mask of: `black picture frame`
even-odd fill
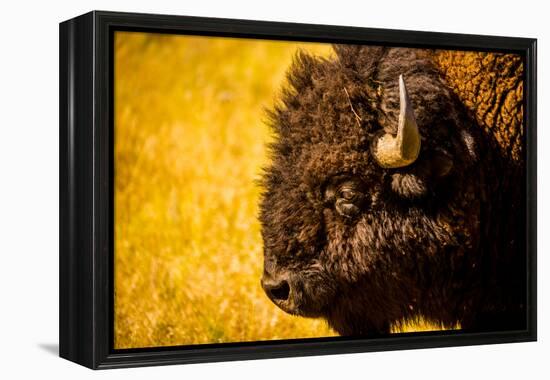
[[[316,355],[468,345],[535,341],[537,336],[536,268],[536,39],[375,29],[349,27],[159,15],[94,11],[60,23],[60,308],[60,356],[93,369]],[[235,343],[125,350],[113,350],[113,71],[113,33],[118,30],[128,30],[180,34],[339,43],[378,44],[393,46],[512,52],[523,55],[525,64],[524,115],[527,172],[526,177],[526,219],[528,287],[527,308],[527,326],[526,330],[483,333],[468,333],[457,331],[395,334],[389,337],[364,339],[347,337]]]

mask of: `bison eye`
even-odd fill
[[[326,190],[325,196],[328,204],[333,206],[336,211],[342,216],[348,218],[352,218],[359,214],[365,202],[365,196],[362,190],[361,184],[351,180],[347,180],[335,185],[329,186]]]
[[[346,200],[351,201],[355,198],[357,194],[353,189],[349,188],[342,188],[339,193],[339,197]]]
[[[343,216],[349,218],[351,218],[355,216],[360,213],[360,208],[356,205],[353,203],[346,201],[342,198],[340,198],[336,201],[335,206],[335,208],[338,213]]]

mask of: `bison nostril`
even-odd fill
[[[283,301],[289,299],[290,287],[287,281],[285,280],[284,280],[276,284],[266,287],[270,295],[273,300],[278,300]]]

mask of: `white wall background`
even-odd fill
[[[545,1],[504,1],[456,0],[446,3],[440,0],[393,1],[389,0],[361,1],[313,1],[309,3],[292,0],[247,1],[243,0],[218,1],[210,0],[184,1],[150,0],[47,2],[20,1],[3,2],[0,39],[0,88],[2,96],[0,113],[0,377],[7,379],[44,377],[78,379],[95,377],[128,379],[211,378],[265,379],[397,378],[447,379],[491,378],[506,379],[529,378],[535,379],[550,378],[548,306],[549,283],[545,278],[550,271],[547,253],[550,246],[550,203],[542,195],[550,193],[550,136],[545,124],[548,120],[550,28]],[[148,368],[93,372],[57,357],[58,321],[58,22],[94,9],[312,23],[432,31],[534,37],[539,39],[538,104],[539,242],[539,342],[535,343],[407,351]]]

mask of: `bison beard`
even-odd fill
[[[512,145],[516,153],[523,131],[517,127],[512,136],[499,112],[510,112],[510,103],[498,92],[499,86],[479,86],[463,92],[452,90],[465,88],[450,70],[437,66],[438,62],[458,62],[438,58],[438,52],[414,49],[370,47],[335,45],[336,59],[322,59],[299,52],[288,74],[289,86],[283,90],[280,104],[270,113],[272,126],[278,137],[271,147],[272,163],[264,172],[260,219],[264,248],[264,271],[262,286],[272,301],[288,313],[312,317],[324,317],[335,330],[343,335],[376,335],[389,333],[391,325],[418,316],[449,326],[460,323],[463,329],[481,331],[525,328],[525,266],[523,228],[523,153],[506,154]],[[502,62],[491,68],[521,87],[521,59],[512,55],[490,54],[493,60]],[[496,122],[486,123],[475,112],[489,108]],[[381,153],[384,142],[398,140],[401,133],[405,142]],[[461,95],[490,103],[488,107],[466,102]],[[415,133],[422,137],[415,146]]]

